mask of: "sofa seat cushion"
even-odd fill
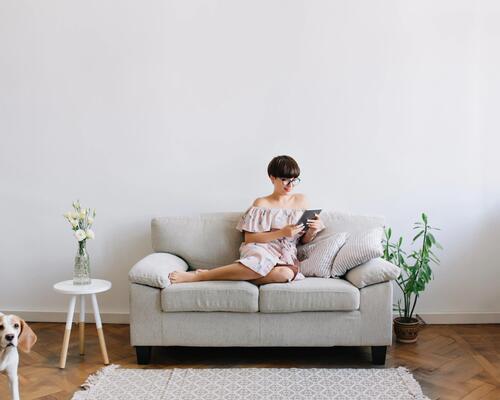
[[[161,290],[161,303],[163,312],[189,312],[193,311],[210,312],[222,311],[229,312],[257,312],[259,291],[257,286],[251,283],[244,281],[204,281],[200,282],[186,282],[173,284]]]
[[[359,289],[345,279],[335,278],[306,277],[305,279],[286,283],[281,283],[261,285],[259,292],[259,311],[265,313],[283,313],[309,311],[350,311],[359,309],[360,299],[360,294]]]

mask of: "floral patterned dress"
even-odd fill
[[[294,272],[294,276],[292,280],[304,279],[304,275],[300,271],[300,263],[297,257],[297,243],[303,234],[299,233],[291,237],[283,237],[266,243],[248,242],[244,242],[239,246],[240,258],[234,261],[241,263],[264,277],[277,265],[282,265],[290,267]],[[240,231],[255,232],[265,232],[280,229],[289,224],[296,224],[306,209],[273,208],[254,206],[250,206],[241,217],[237,224],[236,229]]]

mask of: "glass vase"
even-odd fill
[[[79,242],[79,247],[77,253],[75,257],[74,269],[73,282],[74,285],[85,285],[91,283],[90,270],[89,256],[86,250],[86,243],[84,239],[83,241]]]

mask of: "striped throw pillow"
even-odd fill
[[[335,257],[347,239],[347,233],[345,232],[329,235],[321,239],[318,243],[314,243],[315,239],[310,244],[306,244],[301,250],[301,257],[303,259],[300,263],[300,272],[307,277],[318,277],[329,278],[331,274],[331,268]]]
[[[374,258],[381,257],[383,254],[382,242],[383,228],[380,227],[357,233],[351,233],[335,258],[331,270],[331,277],[336,277],[345,275],[349,270]]]
[[[301,261],[302,261],[309,257],[309,256],[314,248],[318,245],[318,243],[324,240],[329,239],[336,234],[326,234],[326,235],[321,232],[315,237],[315,239],[314,240],[308,243],[304,244],[300,244],[300,241],[297,245],[297,256],[300,262]]]

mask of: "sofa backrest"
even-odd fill
[[[178,256],[185,260],[191,269],[204,268],[212,268],[232,263],[239,258],[239,248],[245,236],[235,228],[244,212],[218,212],[216,213],[205,213],[194,216],[174,216],[153,218],[151,222],[151,231],[152,247],[155,252],[167,252]],[[326,227],[317,237],[336,232],[355,232],[377,227],[384,226],[386,220],[381,216],[366,216],[330,211],[322,211],[321,217]]]

